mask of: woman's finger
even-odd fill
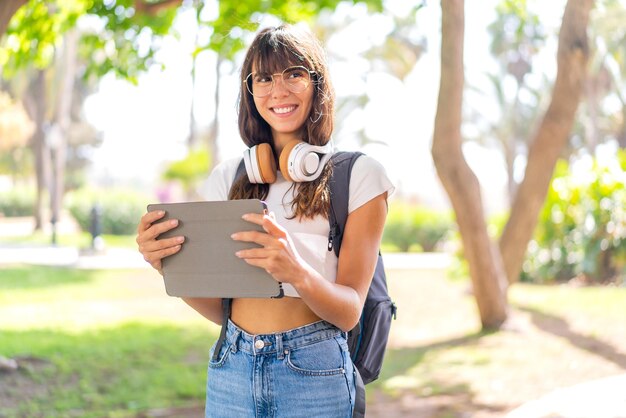
[[[275,254],[278,248],[272,248],[263,247],[259,248],[255,248],[236,251],[235,255],[240,258],[250,259],[257,258],[255,259],[267,258]]]
[[[156,239],[163,233],[175,228],[178,226],[178,219],[171,219],[166,221],[154,223],[147,229],[142,233],[140,233],[137,239],[138,243]]]
[[[160,219],[165,215],[165,212],[161,210],[157,211],[153,211],[145,213],[141,218],[137,230],[138,234],[143,232],[150,228],[151,224]]]
[[[231,237],[233,240],[245,242],[251,242],[256,243],[264,247],[269,247],[275,244],[275,239],[270,235],[266,233],[258,231],[243,231],[232,234]]]
[[[276,220],[268,215],[264,215],[262,222],[262,226],[267,233],[275,237],[279,238],[283,238],[287,236],[287,231],[281,226],[276,222]]]
[[[139,250],[142,254],[147,253],[158,251],[178,245],[182,244],[185,239],[182,235],[177,237],[157,240],[150,240],[143,242],[139,242]]]
[[[166,257],[174,254],[178,252],[182,247],[182,245],[175,245],[177,246],[170,247],[160,250],[151,252],[144,254],[144,260],[150,263],[154,267],[157,262],[160,264],[162,259]],[[161,268],[157,268],[158,271]]]
[[[258,225],[262,225],[263,221],[264,214],[254,213],[247,213],[242,216],[242,220],[243,218],[244,220]]]

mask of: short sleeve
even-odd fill
[[[238,165],[241,160],[240,156],[223,161],[216,166],[206,180],[201,186],[198,191],[200,195],[203,198],[208,201],[221,201],[228,200],[228,195],[236,174]]]
[[[349,198],[348,213],[352,212],[367,202],[385,192],[387,192],[388,196],[392,194],[395,188],[391,181],[388,177],[385,168],[376,160],[364,154],[356,160],[352,169],[349,190],[350,194]]]

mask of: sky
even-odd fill
[[[389,22],[380,18],[368,18],[362,9],[345,7],[338,10],[336,19],[351,12],[358,18],[330,40],[326,47],[331,57],[335,54],[344,58],[341,62],[330,60],[331,77],[339,96],[366,89],[370,101],[363,110],[355,113],[347,120],[336,122],[352,126],[364,124],[368,137],[381,142],[361,149],[381,162],[397,187],[396,198],[406,198],[435,207],[447,207],[447,199],[435,174],[430,151],[439,84],[440,6],[438,2],[430,1],[417,15],[417,27],[427,40],[427,49],[404,82],[381,72],[367,71],[367,63],[357,54],[371,42],[382,42],[389,29]],[[160,59],[167,65],[164,71],[154,68],[140,78],[137,87],[108,75],[102,80],[97,93],[89,97],[85,104],[85,116],[103,135],[103,145],[93,152],[92,181],[98,184],[130,184],[150,190],[156,188],[161,171],[166,163],[186,156],[192,90],[190,74],[193,32],[185,29],[193,26],[193,16],[189,14],[176,21],[182,37],[178,40],[168,38],[160,52]],[[466,2],[465,54],[466,84],[478,86],[486,82],[485,73],[495,65],[488,51],[489,38],[486,29],[495,16],[493,0]],[[466,158],[481,182],[483,189],[491,191],[484,199],[488,210],[496,211],[503,207],[506,172],[498,152],[468,142],[464,147]],[[224,68],[221,86],[219,160],[241,156],[244,148],[237,131],[236,101],[238,92],[238,68]],[[214,57],[209,52],[199,56],[195,94],[195,115],[200,125],[208,125],[214,113],[213,98]],[[333,138],[338,149],[355,151],[360,146],[348,135]],[[550,12],[542,12],[542,20],[558,22],[564,1],[555,1]],[[393,0],[386,3],[395,13],[402,14],[404,0]],[[477,103],[482,111],[498,114],[489,102]]]

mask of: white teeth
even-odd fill
[[[279,114],[284,114],[293,111],[295,108],[295,106],[291,106],[287,107],[283,107],[281,108],[277,107],[273,108],[274,112],[278,113]]]

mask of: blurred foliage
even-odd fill
[[[272,15],[288,23],[306,22],[310,21],[319,14],[321,10],[328,9],[332,10],[336,8],[340,0],[326,0],[316,1],[308,0],[295,2],[288,0],[271,0],[228,1],[220,0],[219,5],[219,15],[213,20],[199,22],[213,30],[208,44],[198,50],[211,49],[221,56],[232,61],[236,53],[244,49],[247,42],[245,36],[258,30],[261,17],[265,14]],[[349,0],[353,3],[365,3],[370,10],[377,11],[382,11],[383,5],[383,0]]]
[[[136,12],[135,6],[136,0],[118,0],[112,1],[98,0],[92,2],[86,13],[90,15],[98,16],[103,27],[99,25],[82,35],[80,47],[80,55],[86,62],[85,76],[99,78],[109,73],[113,73],[136,84],[138,74],[146,71],[155,61],[154,57],[160,46],[162,38],[169,33],[171,27],[177,12],[177,7],[164,8],[153,14]]]
[[[79,52],[86,65],[83,75],[86,79],[92,76],[98,78],[111,72],[132,82],[136,82],[138,74],[146,70],[154,62],[153,58],[160,45],[161,38],[168,33],[177,11],[174,7],[161,10],[155,14],[137,13],[134,8],[135,0],[64,0],[50,1],[30,0],[29,3],[19,9],[10,22],[5,39],[0,50],[0,64],[3,68],[3,76],[9,78],[32,65],[38,69],[46,69],[52,65],[61,39],[66,32],[77,27],[80,18],[81,35],[80,39]]]
[[[455,228],[452,213],[448,211],[435,210],[404,202],[395,201],[390,204],[383,236],[382,243],[388,251],[395,247],[396,251],[405,252],[416,250],[428,252],[436,250],[437,245]]]
[[[533,58],[542,47],[546,40],[545,30],[540,21],[539,15],[529,11],[526,0],[503,0],[496,6],[496,20],[489,25],[488,29],[493,38],[490,47],[491,54],[498,60],[501,67],[505,69],[508,74],[514,77],[519,85],[523,85],[525,75],[531,71]]]
[[[121,235],[130,235],[135,233],[140,218],[145,213],[147,204],[153,200],[150,196],[141,194],[134,190],[116,189],[99,190],[85,188],[69,192],[66,196],[64,203],[83,231],[90,231],[92,219],[92,209],[97,206],[100,210],[102,234]]]
[[[7,151],[11,151],[17,148],[26,146],[28,141],[34,130],[34,125],[28,116],[23,106],[20,102],[13,100],[7,92],[0,91],[0,152]]]
[[[163,37],[171,32],[171,26],[179,10],[191,7],[213,8],[216,3],[208,2],[201,6],[187,2],[154,2],[139,0],[59,0],[51,1],[31,0],[25,6],[21,7],[11,20],[4,43],[0,49],[0,63],[5,77],[9,77],[32,64],[40,70],[49,67],[54,59],[55,51],[64,33],[78,26],[81,30],[80,53],[86,64],[84,76],[98,78],[112,72],[123,78],[136,83],[138,75],[155,63],[155,54],[159,48]],[[206,43],[198,47],[195,54],[203,50],[212,50],[228,60],[233,60],[236,53],[244,49],[247,35],[257,30],[262,16],[268,14],[290,23],[312,20],[323,9],[334,9],[340,1],[334,0],[293,2],[288,0],[225,1],[217,1],[218,13],[216,18],[201,20],[202,13],[198,13],[198,23],[210,30],[211,34]],[[382,0],[352,0],[353,3],[365,3],[370,10],[382,11]]]
[[[31,0],[26,4],[19,8],[10,21],[3,44],[0,50],[0,65],[3,69],[3,77],[10,78],[20,71],[31,65],[38,69],[48,68],[54,60],[56,44],[65,32],[76,25],[77,18],[86,12],[89,0],[56,1],[51,2],[36,0]]]
[[[11,217],[32,216],[34,212],[35,192],[34,188],[18,187],[14,187],[6,192],[0,192],[0,213],[2,216]]]
[[[19,101],[13,100],[7,92],[0,91],[0,174],[10,174],[15,180],[22,175],[26,169],[32,168],[32,156],[27,147],[28,141],[34,130],[34,125],[28,116],[23,106]]]
[[[207,149],[198,149],[191,152],[183,159],[170,163],[162,175],[163,180],[178,181],[182,186],[186,192],[190,192],[200,179],[205,178],[211,165],[211,157]]]
[[[523,267],[522,280],[538,282],[549,282],[569,279],[577,277],[587,282],[603,282],[621,280],[626,271],[626,150],[618,150],[618,160],[611,164],[601,164],[596,160],[591,160],[587,166],[571,167],[564,161],[559,162],[544,206],[541,213],[534,239],[529,246],[527,257]]]

